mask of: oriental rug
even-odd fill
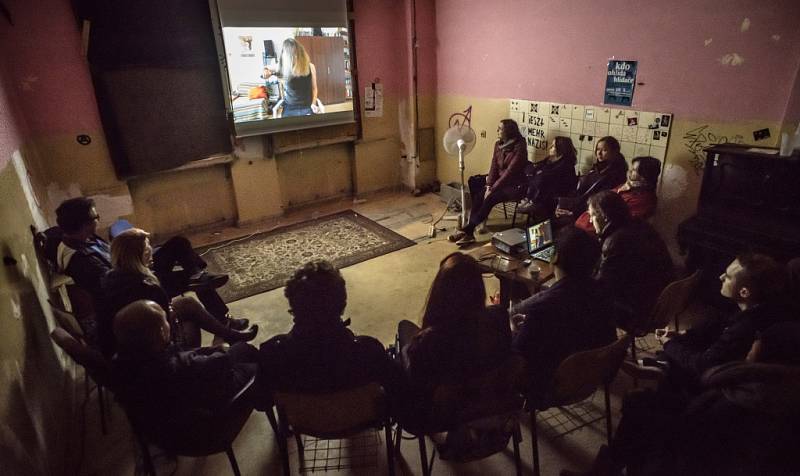
[[[339,269],[416,244],[410,240],[353,211],[349,210],[251,236],[244,239],[237,239],[197,249],[208,263],[210,271],[229,274],[230,278],[226,285],[217,290],[226,303],[284,286],[295,270],[312,259],[327,259]]]

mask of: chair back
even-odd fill
[[[382,386],[375,381],[362,386],[329,393],[307,393],[275,392],[273,398],[281,417],[297,433],[324,439],[335,439],[345,437],[369,427],[381,424],[387,417],[386,395]]]
[[[653,309],[650,320],[640,331],[645,333],[650,332],[656,329],[665,327],[681,313],[686,310],[701,280],[702,271],[698,269],[688,277],[677,280],[667,285],[661,293]]]
[[[625,334],[615,342],[604,347],[578,352],[568,357],[560,364],[555,373],[553,391],[550,400],[550,406],[568,405],[582,401],[592,395],[598,387],[611,383],[620,367],[632,338],[629,334]]]
[[[75,362],[84,367],[95,382],[108,387],[111,380],[111,364],[99,351],[90,348],[83,342],[75,338],[66,330],[60,327],[56,327],[50,334],[53,341],[72,358]]]

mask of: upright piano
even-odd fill
[[[752,150],[752,146],[725,143],[707,148],[705,166],[696,214],[681,223],[678,228],[678,244],[687,255],[687,268],[692,269],[702,268],[712,272],[719,271],[738,254],[748,251],[765,253],[781,260],[800,256],[800,154],[787,157]]]

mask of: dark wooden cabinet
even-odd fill
[[[309,36],[300,36],[295,39],[303,45],[316,69],[318,96],[324,105],[339,103],[347,100],[345,81],[345,43],[343,37]]]

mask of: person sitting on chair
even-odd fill
[[[86,197],[77,197],[62,202],[56,211],[58,225],[63,233],[57,252],[56,261],[59,269],[74,280],[77,285],[85,290],[98,302],[101,296],[101,279],[111,268],[111,252],[109,243],[96,235],[99,218],[94,201]],[[171,297],[189,290],[194,291],[207,310],[219,320],[237,330],[246,329],[250,322],[246,319],[230,318],[228,308],[214,289],[223,285],[229,280],[226,274],[215,274],[205,271],[206,263],[193,249],[189,240],[182,236],[174,236],[153,251],[152,270]],[[182,271],[173,271],[174,265],[179,265]]]
[[[264,67],[264,77],[268,78],[274,74],[280,77],[283,85],[283,110],[281,116],[286,117],[310,115],[316,113],[318,93],[316,69],[304,47],[293,38],[287,38],[284,42],[279,62],[278,71],[274,72],[268,68]]]
[[[619,194],[627,205],[632,219],[646,220],[655,214],[657,203],[656,189],[661,169],[661,162],[657,159],[647,156],[633,158],[631,166],[627,173],[627,181],[613,192]],[[594,235],[595,231],[587,211],[581,214],[576,221],[575,226]]]
[[[683,334],[663,338],[663,352],[659,353],[658,359],[667,363],[670,381],[687,390],[693,390],[702,373],[711,367],[744,358],[758,333],[774,324],[791,319],[790,307],[783,298],[785,280],[784,269],[770,257],[758,254],[742,254],[732,261],[720,277],[721,285],[720,294],[734,302],[740,311],[724,319],[714,319],[705,321]]]
[[[159,280],[150,268],[153,252],[149,242],[149,234],[139,229],[133,228],[123,232],[114,239],[111,246],[111,262],[113,267],[104,277],[101,284],[102,292],[97,318],[98,324],[98,338],[101,350],[105,355],[112,356],[116,348],[112,330],[114,316],[124,307],[132,302],[145,299],[157,302],[172,321],[175,332],[172,336],[176,342],[186,349],[200,346],[199,329],[203,329],[230,342],[253,340],[259,328],[254,324],[249,331],[237,331],[221,323],[205,309],[194,297],[182,296],[171,298],[161,285]]]
[[[486,306],[486,294],[481,272],[475,259],[458,251],[444,258],[431,286],[422,319],[422,328],[407,320],[401,321],[398,326],[398,342],[402,365],[410,385],[409,395],[406,399],[407,414],[415,420],[422,419],[429,409],[434,390],[440,384],[458,382],[468,377],[496,367],[505,361],[510,355],[510,335],[507,313],[501,306]]]
[[[562,360],[574,353],[607,345],[613,342],[616,336],[611,316],[611,303],[603,288],[591,278],[600,255],[600,247],[597,241],[581,230],[571,227],[564,227],[557,234],[555,240],[556,251],[553,262],[556,283],[549,288],[540,292],[513,306],[511,310],[511,324],[514,331],[513,348],[527,360],[529,375],[529,394],[538,397],[544,396],[551,389],[553,376]]]
[[[191,409],[199,409],[213,413],[222,409],[258,371],[257,361],[258,351],[247,343],[236,343],[226,351],[219,347],[203,347],[188,351],[171,344],[172,329],[167,314],[160,304],[147,300],[137,300],[122,308],[113,319],[113,333],[119,350],[112,362],[115,381],[113,390],[121,402],[136,413],[150,429],[162,425],[172,434],[181,430],[172,426],[176,417]]]
[[[345,281],[339,271],[330,263],[324,260],[313,260],[297,270],[287,282],[284,293],[289,302],[290,312],[294,318],[294,325],[289,333],[274,336],[260,346],[260,358],[262,375],[273,390],[305,392],[333,392],[377,381],[388,387],[397,382],[396,373],[382,344],[376,339],[366,336],[357,336],[348,328],[349,320],[342,320],[347,300]]]
[[[674,278],[674,267],[666,245],[654,228],[646,222],[632,219],[627,205],[619,194],[607,190],[591,196],[588,202],[590,219],[602,243],[602,258],[596,277],[606,290],[607,294],[613,297],[617,316],[617,326],[629,332],[637,332],[636,325],[640,320],[648,318],[661,292]]]
[[[577,189],[569,196],[559,198],[558,206],[555,211],[555,217],[560,219],[558,224],[562,225],[574,222],[575,218],[586,210],[588,198],[592,195],[601,191],[612,189],[624,183],[628,166],[624,156],[620,153],[620,145],[616,138],[609,136],[598,139],[595,148],[595,161],[590,170],[578,178]]]
[[[471,204],[471,209],[468,223],[463,226],[462,230],[449,236],[449,240],[455,242],[460,246],[475,242],[474,231],[488,216],[493,207],[499,203],[507,201],[517,201],[524,196],[526,184],[525,168],[528,162],[526,140],[521,134],[517,123],[510,119],[503,119],[498,127],[498,139],[495,144],[489,174],[472,176],[468,179]]]
[[[553,217],[557,202],[557,197],[567,195],[575,189],[577,181],[575,166],[577,162],[577,152],[570,138],[563,136],[558,136],[553,141],[547,158],[539,162],[528,165],[528,187],[525,198],[520,202],[516,210],[522,213],[534,214],[536,222]]]

